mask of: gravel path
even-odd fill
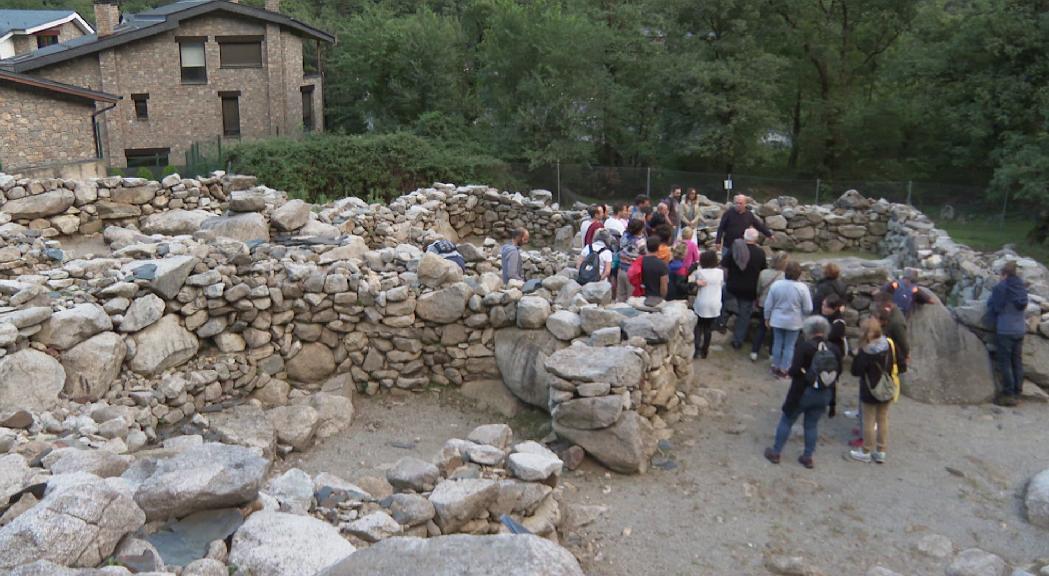
[[[752,364],[743,353],[713,350],[709,360],[697,363],[700,385],[726,390],[729,399],[721,410],[679,423],[668,454],[673,469],[654,468],[645,476],[618,476],[589,461],[563,478],[567,503],[606,505],[607,514],[567,540],[591,576],[765,574],[764,561],[776,553],[800,556],[825,574],[862,574],[876,563],[905,574],[942,574],[948,561],[922,555],[913,548],[922,537],[935,533],[951,538],[956,550],[978,546],[1021,564],[1046,554],[1047,533],[1024,522],[1022,497],[1026,480],[1049,465],[1049,405],[1032,403],[1005,410],[993,406],[961,407],[923,405],[904,398],[892,408],[889,462],[883,466],[844,461],[845,444],[856,421],[841,417],[822,421],[815,470],[806,470],[795,462],[801,448],[800,423],[778,467],[765,462],[760,453],[769,444],[787,385],[766,377],[767,360]],[[464,437],[474,426],[504,419],[478,410],[452,390],[356,401],[358,414],[350,429],[288,462],[312,473],[330,471],[349,479],[380,474],[398,458],[411,454],[428,460],[448,437]],[[542,436],[541,415],[530,414],[511,421],[518,439]],[[855,404],[856,380],[846,377],[838,412]]]

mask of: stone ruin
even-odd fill
[[[62,567],[92,568],[110,562],[140,571],[223,574],[232,566],[256,575],[401,573],[396,566],[409,556],[449,574],[581,574],[577,561],[556,543],[588,510],[563,501],[557,478],[585,453],[617,473],[644,473],[658,441],[672,437],[672,425],[722,401],[724,393],[695,381],[692,366],[694,316],[684,302],[668,302],[655,311],[612,302],[609,284],[576,284],[570,250],[581,213],[553,205],[548,191],[512,194],[485,187],[436,184],[379,206],[351,198],[316,207],[256,183],[253,177],[216,173],[204,178],[165,177],[161,182],[115,177],[87,181],[29,180],[0,175],[0,455],[0,565],[15,574],[65,574]],[[871,292],[904,266],[919,266],[923,282],[949,303],[962,323],[981,331],[979,306],[1004,255],[984,256],[955,244],[916,209],[848,193],[834,206],[801,206],[785,197],[755,207],[777,233],[773,248],[807,251],[867,250],[890,256],[882,261],[844,261],[852,335],[869,308]],[[450,439],[431,461],[402,458],[382,477],[349,481],[330,474],[271,473],[275,461],[344,429],[353,419],[353,396],[422,389],[450,385],[510,417],[529,404],[550,414],[554,443],[514,442],[506,425],[481,426],[465,439]],[[983,402],[994,389],[985,353],[968,384],[946,386],[937,375],[952,360],[915,347],[930,358],[930,375],[913,379],[908,394],[929,402]],[[526,284],[501,282],[497,245],[517,226],[529,228],[536,248],[525,251]],[[1031,332],[1049,338],[1049,273],[1035,262],[1020,260],[1032,287]],[[980,339],[943,309],[917,322],[970,347]],[[154,544],[205,527],[207,536],[190,556],[164,557]],[[1036,384],[1049,386],[1048,342],[1035,337],[1029,374]],[[423,251],[437,237],[457,241],[467,269]],[[101,233],[100,254],[67,254],[62,239]],[[714,227],[724,206],[706,201],[703,216]],[[97,574],[127,573],[113,566]]]

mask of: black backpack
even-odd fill
[[[601,253],[607,250],[607,248],[601,248],[600,250],[594,251],[592,243],[588,246],[590,251],[579,267],[577,278],[578,284],[583,285],[591,282],[595,282],[601,280],[601,266],[600,257]]]
[[[837,356],[825,341],[820,341],[805,374],[808,384],[817,389],[827,388],[834,385],[839,376],[839,364]]]

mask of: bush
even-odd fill
[[[136,173],[136,177],[148,180],[154,180],[154,175],[152,171],[148,168],[144,167],[140,167]]]
[[[168,165],[162,170],[161,175],[162,178],[177,173],[177,168],[172,165]]]
[[[281,138],[239,144],[229,149],[228,156],[237,172],[257,176],[260,182],[311,202],[354,196],[370,201],[387,200],[437,181],[460,184],[473,183],[496,183],[505,180],[509,168],[498,159],[454,146],[435,142],[407,132],[371,135],[318,135],[299,140]]]

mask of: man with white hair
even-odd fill
[[[727,276],[725,285],[726,301],[719,324],[722,328],[727,321],[727,310],[734,303],[737,316],[731,344],[734,349],[739,349],[746,338],[755,302],[758,295],[758,280],[761,271],[768,267],[764,250],[757,246],[758,232],[753,228],[748,228],[732,245],[723,261]]]
[[[723,214],[717,230],[715,242],[715,250],[721,250],[723,246],[727,251],[736,239],[741,238],[746,230],[752,228],[770,238],[775,236],[765,225],[747,206],[747,196],[738,193],[733,200],[733,207],[729,209]],[[725,254],[723,250],[723,259]]]

